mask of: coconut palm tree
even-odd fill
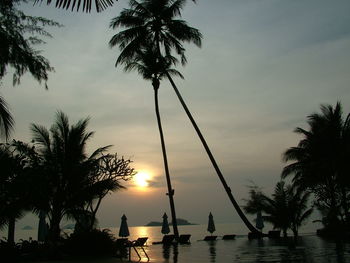
[[[141,47],[150,42],[158,52],[158,57],[169,56],[174,51],[180,56],[182,65],[186,64],[185,49],[182,44],[184,42],[191,42],[200,47],[202,36],[198,30],[187,25],[185,21],[178,19],[187,0],[147,0],[139,1],[131,0],[129,3],[130,9],[124,9],[121,14],[113,19],[110,25],[113,29],[120,27],[125,27],[126,29],[114,35],[109,43],[111,47],[118,45],[121,51],[116,63],[116,66],[130,60],[132,61],[134,56]],[[165,72],[176,94],[199,137],[226,192],[239,215],[251,232],[261,233],[248,221],[232,194],[231,190],[227,184],[200,130],[169,73]]]
[[[289,197],[289,201],[288,205],[290,218],[290,228],[292,231],[294,235],[294,237],[297,237],[299,228],[311,215],[313,211],[313,208],[308,208],[308,201],[311,194],[311,192],[307,191],[303,191],[299,189],[294,187],[293,189],[293,186],[290,190]]]
[[[70,126],[68,118],[63,112],[58,112],[56,116],[56,121],[49,130],[42,126],[34,124],[30,125],[33,135],[33,140],[36,146],[37,151],[41,159],[38,170],[39,176],[37,177],[39,192],[37,198],[36,208],[47,212],[50,220],[50,237],[53,241],[57,241],[60,236],[60,225],[61,219],[65,216],[76,216],[76,212],[88,201],[94,196],[99,194],[93,191],[93,185],[90,180],[90,173],[95,171],[99,156],[110,147],[107,146],[96,149],[89,157],[86,153],[86,145],[88,141],[94,133],[86,131],[89,120],[89,118],[83,119]]]
[[[10,244],[14,244],[15,224],[17,220],[24,216],[25,212],[30,210],[31,206],[30,201],[30,182],[29,178],[30,168],[28,165],[29,160],[27,156],[21,149],[21,144],[17,142],[14,142],[10,144],[0,144],[0,165],[1,169],[0,176],[0,229],[7,226],[8,230],[8,237],[7,239]]]
[[[308,117],[308,121],[309,129],[296,128],[295,132],[302,135],[303,139],[299,142],[297,146],[289,148],[284,154],[284,160],[287,162],[292,161],[283,170],[282,177],[293,176],[293,183],[302,188],[311,190],[315,194],[316,200],[316,204],[324,211],[328,211],[327,220],[330,224],[337,225],[339,221],[349,221],[349,202],[350,186],[348,176],[349,171],[348,156],[350,149],[349,138],[349,114],[344,122],[342,114],[342,108],[340,103],[338,102],[335,107],[328,105],[321,105],[321,113],[314,113]]]
[[[286,185],[284,181],[281,181],[276,184],[274,192],[271,198],[267,196],[257,187],[251,187],[249,194],[250,198],[246,202],[244,209],[248,214],[257,214],[259,211],[264,213],[263,219],[273,225],[274,229],[281,229],[285,238],[287,235],[287,230],[291,229],[295,237],[297,237],[299,228],[310,216],[313,210],[312,208],[308,208],[308,201],[310,193],[295,188],[290,185]]]
[[[169,56],[163,57],[159,57],[157,50],[150,45],[144,47],[135,54],[132,60],[123,60],[124,70],[127,72],[135,70],[146,80],[151,80],[154,92],[155,109],[160,138],[165,172],[168,191],[167,196],[168,194],[169,199],[172,217],[173,226],[174,234],[177,238],[179,235],[177,225],[177,221],[174,198],[174,189],[172,188],[168,163],[165,141],[162,127],[160,111],[159,112],[158,92],[160,85],[160,81],[168,74],[172,75],[176,75],[182,78],[184,77],[176,70],[171,68],[172,65],[177,63],[176,58]]]

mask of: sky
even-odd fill
[[[319,110],[320,104],[333,104],[341,100],[345,114],[349,113],[350,101],[350,1],[309,0],[305,1],[257,0],[198,0],[196,4],[189,0],[181,16],[191,25],[199,29],[203,35],[202,48],[186,44],[187,66],[177,68],[186,79],[174,79],[208,143],[238,203],[243,205],[252,181],[267,193],[271,193],[280,176],[283,167],[282,154],[288,148],[296,145],[301,138],[292,131],[297,127],[307,128],[306,117]],[[143,225],[151,221],[160,221],[164,212],[170,214],[158,131],[154,109],[153,90],[151,85],[134,72],[126,73],[120,68],[113,67],[119,53],[118,48],[108,48],[108,42],[117,31],[109,28],[109,23],[127,4],[127,0],[119,0],[113,7],[101,13],[86,14],[60,10],[44,4],[39,6],[25,5],[21,8],[28,14],[47,17],[63,24],[63,28],[47,28],[54,37],[38,48],[56,70],[49,75],[48,91],[29,75],[23,76],[20,86],[12,87],[12,77],[10,73],[3,79],[0,92],[9,104],[16,122],[13,138],[29,142],[32,138],[29,128],[30,122],[50,127],[58,110],[65,112],[73,123],[83,118],[91,117],[89,129],[96,133],[87,146],[90,153],[98,147],[113,144],[111,152],[132,159],[134,169],[150,173],[149,187],[141,189],[131,182],[127,183],[128,189],[108,195],[104,200],[98,214],[100,226],[107,227],[119,226],[121,215],[127,214],[129,225]],[[196,223],[206,223],[210,211],[218,223],[241,222],[228,198],[196,134],[168,82],[163,80],[159,92],[159,99],[175,201],[177,216]],[[18,225],[32,224],[33,217],[28,215]]]

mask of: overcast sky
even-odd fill
[[[306,116],[319,110],[320,103],[333,104],[340,100],[346,113],[350,112],[350,28],[350,1],[306,0],[285,1],[279,0],[218,0],[198,0],[196,4],[188,1],[182,16],[190,25],[199,29],[204,36],[202,49],[186,44],[188,64],[180,69],[186,80],[175,80],[204,135],[237,201],[243,205],[250,179],[270,194],[279,179],[284,164],[281,159],[282,154],[288,147],[295,146],[300,138],[292,130],[298,126],[306,128]],[[153,90],[150,82],[146,82],[136,73],[126,73],[113,67],[120,50],[108,48],[108,41],[117,32],[109,29],[109,21],[128,5],[126,0],[119,0],[113,7],[102,13],[85,14],[59,10],[47,5],[37,6],[27,5],[22,8],[32,15],[44,16],[64,24],[63,28],[49,29],[53,36],[41,49],[56,71],[50,74],[48,92],[27,74],[18,87],[12,87],[10,73],[5,77],[0,91],[11,107],[16,123],[15,139],[30,141],[29,124],[34,123],[50,127],[54,120],[55,111],[62,110],[69,116],[72,123],[87,116],[91,116],[90,129],[96,132],[88,147],[89,151],[101,146],[114,144],[112,151],[132,159],[137,170],[148,170],[152,175],[149,191],[140,191],[130,185],[128,190],[112,194],[105,199],[99,212],[100,226],[117,226],[123,213],[127,214],[129,225],[143,225],[150,221],[160,220],[164,212],[170,213],[166,191],[158,130],[154,110]],[[192,127],[168,82],[162,81],[159,97],[172,181],[175,192],[175,202],[178,216],[197,223],[205,223],[211,210],[217,222],[239,222],[239,218],[224,191]]]

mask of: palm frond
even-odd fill
[[[8,106],[6,102],[3,98],[4,97],[0,96],[0,136],[7,140],[9,139],[10,135],[14,128],[14,120],[11,114]]]
[[[76,11],[80,11],[81,4],[83,4],[82,9],[83,12],[91,12],[92,6],[92,2],[95,2],[95,7],[97,12],[100,12],[115,4],[113,3],[119,0],[57,0],[55,1],[51,0],[47,0],[46,1],[49,6],[52,2],[55,2],[55,7],[58,8],[67,9],[71,8],[72,12],[76,7]],[[34,0],[34,4],[37,4],[42,2],[46,0],[35,0]]]

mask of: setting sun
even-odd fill
[[[137,186],[141,188],[145,188],[149,186],[149,181],[151,178],[150,174],[148,172],[144,171],[139,171],[134,177],[134,181],[136,185]]]

